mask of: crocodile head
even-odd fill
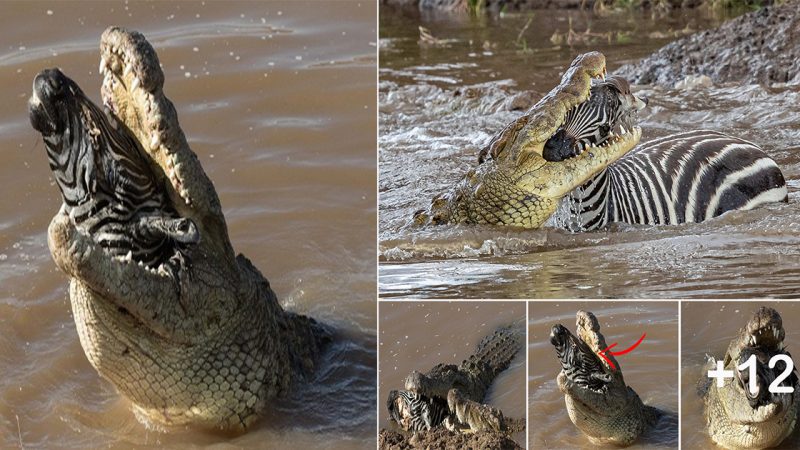
[[[590,101],[593,79],[604,79],[606,71],[605,57],[599,51],[578,55],[564,74],[560,83],[526,113],[505,127],[481,152],[478,166],[468,172],[456,186],[448,192],[434,198],[429,209],[415,212],[414,221],[418,225],[454,222],[497,224],[538,229],[556,209],[561,198],[629,151],[640,141],[641,129],[637,126],[620,128],[618,133],[611,134],[616,124],[612,124],[603,139],[587,143],[582,151],[549,160],[545,156],[545,145],[569,124],[570,113]],[[624,86],[619,86],[620,97],[628,99]],[[615,88],[613,81],[603,86]]]
[[[560,391],[564,394],[569,418],[594,443],[611,443],[619,445],[630,445],[645,428],[651,418],[636,393],[626,385],[618,363],[613,355],[606,354],[607,361],[599,355],[607,347],[604,337],[600,332],[599,322],[591,312],[577,311],[576,336],[565,327],[559,324],[554,326],[551,331],[550,340],[554,346],[562,368],[557,377],[557,383]]]
[[[725,379],[722,388],[713,383],[709,387],[706,400],[706,416],[711,438],[721,446],[729,448],[763,448],[778,445],[794,428],[798,411],[798,399],[794,392],[786,393],[770,392],[770,385],[787,370],[785,362],[777,361],[773,368],[768,367],[770,359],[779,354],[789,355],[784,346],[785,333],[780,314],[772,308],[763,307],[756,311],[746,325],[730,343],[723,362],[726,369],[734,372],[734,379]],[[779,385],[798,389],[798,380],[796,370],[792,369]],[[753,356],[756,366],[755,377],[752,381],[749,368],[738,369]],[[711,357],[707,370],[715,369],[715,361]]]
[[[544,144],[543,157],[548,161],[561,161],[581,154],[585,149],[604,145],[613,136],[624,136],[635,127],[637,113],[646,106],[647,100],[633,95],[627,80],[618,76],[612,76],[592,86],[589,99],[570,111],[565,120],[565,124]]]
[[[100,48],[103,102],[111,118],[126,128],[129,138],[135,140],[161,194],[180,217],[190,220],[195,227],[190,234],[203,237],[191,250],[191,263],[182,269],[178,287],[174,278],[111,254],[98,246],[86,231],[76,226],[64,206],[53,219],[48,230],[48,243],[56,265],[70,277],[70,298],[81,344],[92,366],[132,402],[139,417],[153,424],[177,425],[192,424],[210,428],[242,430],[255,420],[271,398],[287,390],[292,380],[312,367],[322,333],[313,320],[284,312],[264,276],[243,256],[234,254],[216,191],[181,130],[174,106],[164,94],[164,75],[154,49],[141,33],[111,26],[103,33]],[[59,102],[43,108],[31,100],[32,124],[46,139],[59,133],[75,136],[77,124],[55,120],[72,113]],[[95,131],[112,140],[113,126]],[[77,86],[67,83],[61,89],[75,90]],[[39,93],[58,88],[39,86]]]

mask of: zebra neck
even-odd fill
[[[582,231],[598,229],[603,227],[609,222],[610,212],[614,206],[610,189],[613,172],[606,168],[582,185],[571,192],[569,196],[570,205],[570,219],[568,228],[574,231]]]
[[[62,196],[63,203],[71,208],[90,202],[96,187],[96,164],[91,146],[83,142],[84,136],[78,133],[67,133],[63,136],[54,136],[45,139],[49,164]]]

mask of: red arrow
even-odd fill
[[[635,349],[644,339],[646,337],[646,333],[644,333],[637,342],[630,347],[624,350],[617,352],[609,351],[618,344],[616,342],[612,344],[603,350],[598,353],[608,364],[613,370],[617,369],[616,365],[607,357],[605,353],[608,352],[612,355],[615,356],[623,355],[628,353]]]

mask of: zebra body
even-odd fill
[[[688,222],[700,222],[720,215],[727,211],[751,209],[764,203],[786,201],[788,193],[783,175],[774,160],[753,143],[714,131],[701,130],[666,136],[640,145],[572,192],[567,198],[570,209],[570,228],[577,230],[592,230],[602,228],[612,221],[634,224],[678,224]]]
[[[390,392],[388,403],[388,408],[390,413],[390,417],[401,426],[404,430],[416,432],[429,430],[442,424],[450,414],[446,401],[436,398],[428,397],[412,391],[406,390],[395,390]]]
[[[80,230],[89,236],[112,256],[122,260],[135,262],[166,274],[177,275],[177,270],[186,262],[182,250],[186,244],[196,243],[199,239],[197,228],[191,220],[179,217],[163,189],[159,188],[158,181],[143,150],[131,131],[113,117],[110,112],[103,111],[89,100],[76,84],[57,69],[42,71],[34,80],[34,96],[30,101],[31,119],[35,128],[42,132],[49,164],[62,195],[63,208]]]

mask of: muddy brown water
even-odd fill
[[[800,350],[800,305],[796,302],[764,301],[749,301],[745,302],[683,302],[681,316],[682,355],[681,368],[681,394],[682,398],[681,427],[681,445],[683,449],[690,450],[711,448],[713,444],[707,433],[703,413],[703,404],[697,388],[698,384],[706,375],[704,367],[708,355],[722,360],[731,341],[745,325],[759,307],[768,306],[776,309],[781,315],[786,334],[785,341],[787,351],[796,355]],[[800,434],[796,428],[794,433],[777,448],[784,449],[800,447]]]
[[[513,325],[525,340],[526,304],[521,302],[381,302],[379,314],[379,380],[378,384],[379,406],[379,428],[399,429],[388,417],[385,401],[390,390],[403,388],[405,378],[413,369],[425,373],[437,364],[458,364],[473,353],[480,340],[501,326]],[[526,414],[525,361],[524,351],[520,351],[509,368],[499,374],[492,385],[484,402],[501,409],[505,417],[524,418]],[[516,433],[511,437],[521,445],[525,446],[525,433]]]
[[[559,229],[555,220],[541,230],[526,231],[482,226],[447,225],[418,228],[409,226],[413,211],[427,207],[434,196],[448,190],[476,161],[480,147],[522,111],[511,111],[509,99],[521,91],[531,92],[534,101],[557,84],[561,74],[577,54],[598,49],[606,55],[609,71],[649,54],[686,30],[697,30],[718,24],[723,18],[692,11],[656,19],[644,14],[614,14],[601,17],[574,11],[535,11],[531,20],[526,14],[472,19],[442,15],[423,15],[405,10],[389,10],[380,17],[379,167],[379,213],[380,293],[381,297],[430,298],[695,298],[797,297],[800,290],[800,215],[797,191],[800,168],[800,131],[795,112],[800,96],[800,86],[718,86],[688,90],[636,86],[633,90],[651,101],[640,117],[644,142],[674,132],[703,128],[718,130],[759,143],[782,169],[789,185],[789,204],[776,204],[746,212],[734,212],[704,223],[673,226],[613,226],[604,231],[574,234]],[[570,21],[575,32],[611,33],[612,38],[595,38],[593,42],[554,45],[550,36],[568,31]],[[444,43],[437,46],[419,45],[417,26],[425,26]]]
[[[607,344],[619,343],[614,351],[626,349],[635,343],[646,332],[646,337],[638,347],[626,355],[617,356],[626,384],[635,390],[645,404],[657,407],[666,413],[655,427],[630,448],[678,448],[678,302],[530,302],[528,329],[529,337],[528,351],[529,359],[529,399],[530,447],[539,449],[596,448],[571,422],[566,411],[563,394],[558,390],[556,378],[561,368],[549,336],[553,325],[562,324],[575,334],[575,313],[581,309],[593,312],[598,319]]]
[[[0,206],[0,447],[42,448],[253,447],[373,448],[375,427],[375,202],[376,2],[269,2],[3,2],[0,17],[0,150],[0,177],[4,191]],[[175,104],[187,138],[219,192],[234,247],[247,255],[264,274],[285,305],[336,327],[340,339],[324,357],[312,387],[297,389],[292,397],[279,402],[251,432],[234,438],[183,430],[162,433],[147,429],[135,420],[129,404],[88,363],[79,344],[66,293],[67,279],[53,265],[46,243],[46,228],[62,201],[48,169],[41,139],[29,125],[26,104],[36,72],[56,65],[77,81],[92,99],[99,102],[99,36],[111,24],[142,30],[157,50],[166,75],[165,91]]]

